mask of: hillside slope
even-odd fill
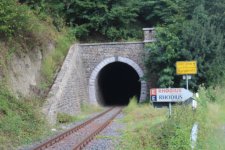
[[[55,27],[51,18],[46,15],[44,18],[40,18],[37,14],[26,5],[22,5],[15,0],[10,0],[6,1],[0,1],[0,45],[0,144],[0,149],[15,149],[19,145],[29,143],[34,140],[38,139],[49,132],[49,127],[40,111],[44,99],[54,79],[55,74],[61,65],[66,54],[74,38],[68,34],[68,29],[62,28],[60,33]]]

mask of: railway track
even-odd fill
[[[34,150],[79,150],[83,148],[99,133],[106,127],[107,127],[114,118],[122,111],[122,107],[113,107],[115,108],[111,108],[96,116],[77,126],[53,138],[31,149]]]

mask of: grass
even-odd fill
[[[57,40],[56,41],[56,47],[54,51],[44,58],[42,65],[41,71],[42,75],[42,80],[39,85],[39,88],[43,90],[48,90],[48,89],[52,84],[54,80],[55,74],[58,72],[56,72],[61,66],[68,51],[70,46],[74,39],[69,36],[68,33],[64,33],[64,34],[58,36]]]
[[[0,140],[1,146],[0,144],[0,149],[14,149],[18,146],[22,144],[27,144],[33,141],[38,139],[44,135],[47,134],[49,128],[48,127],[44,120],[41,116],[41,114],[39,106],[39,101],[37,100],[19,100],[14,97],[9,91],[2,87],[0,89]]]
[[[8,69],[10,69],[9,65],[13,55],[23,56],[32,51],[32,50],[37,48],[41,50],[42,54],[46,53],[47,47],[50,43],[54,44],[55,48],[50,54],[43,57],[41,72],[42,76],[41,82],[38,87],[43,90],[47,90],[51,85],[53,81],[55,74],[57,70],[61,65],[66,55],[70,45],[74,40],[73,36],[69,35],[66,30],[59,33],[52,24],[52,19],[48,15],[45,21],[41,20],[29,9],[27,9],[26,12],[15,15],[22,16],[26,15],[26,22],[20,19],[19,20],[18,24],[13,23],[15,26],[22,22],[25,27],[20,29],[10,36],[2,36],[0,39],[0,149],[16,149],[20,145],[26,145],[34,141],[36,141],[50,134],[50,127],[43,118],[42,113],[40,112],[43,99],[32,98],[28,99],[22,97],[16,98],[9,90],[8,79]],[[26,6],[19,5],[13,1],[15,3],[15,7],[19,9]],[[15,19],[11,19],[11,21],[15,21]],[[13,10],[12,13],[16,13]],[[7,30],[4,32],[8,32]],[[12,9],[11,7],[8,8]]]
[[[217,150],[224,149],[225,147],[225,108],[224,110],[225,104],[219,105],[214,103],[210,103],[208,106],[208,119],[207,117],[208,122],[208,126],[207,126],[209,130],[207,132],[207,138],[205,144],[206,142],[206,149],[210,150],[213,149]]]
[[[218,86],[206,88],[200,87],[199,92],[200,97],[196,99],[198,103],[198,107],[196,111],[192,110],[191,106],[187,105],[174,105],[172,108],[172,117],[169,118],[167,114],[168,113],[166,109],[157,109],[148,104],[137,104],[135,99],[131,100],[129,105],[124,112],[125,116],[123,120],[127,126],[125,131],[122,131],[122,141],[117,149],[121,149],[131,150],[135,149],[150,150],[187,150],[191,149],[190,134],[194,123],[197,123],[199,126],[197,142],[194,149],[203,150],[220,150],[224,149],[225,145],[225,90],[224,86]]]
[[[123,132],[122,141],[120,144],[118,149],[124,149],[129,150],[140,149],[153,148],[155,147],[151,147],[152,141],[152,134],[155,134],[154,133],[150,131],[156,126],[166,120],[167,109],[157,109],[153,108],[150,104],[138,105],[136,100],[134,99],[133,98],[127,108],[125,108],[124,112],[125,116],[123,120],[123,121],[126,125],[127,126],[125,131],[121,131]]]
[[[49,126],[40,111],[41,110],[42,100],[38,99],[18,99],[13,96],[5,87],[0,85],[0,144],[0,149],[16,149],[22,145],[28,145],[34,141],[38,141],[50,135],[55,134],[50,130],[52,126]],[[79,115],[75,116],[71,116],[64,114],[59,114],[58,117],[59,124],[66,124],[83,120],[87,118],[91,113],[96,112],[102,111],[103,109],[97,106],[93,106],[84,104],[82,106],[82,111]]]
[[[125,131],[122,131],[123,136],[122,137],[122,141],[120,144],[118,149],[122,149],[131,150],[135,149],[150,150],[190,150],[190,135],[193,124],[196,122],[200,125],[199,137],[196,149],[205,149],[205,132],[207,129],[205,125],[205,121],[206,110],[204,104],[206,103],[199,101],[199,110],[193,112],[191,107],[187,105],[172,105],[172,115],[169,119],[168,114],[168,108],[153,108],[153,106],[149,104],[137,104],[135,99],[133,99],[125,110],[125,116],[123,120],[127,126]]]
[[[21,39],[17,39],[17,38],[2,42],[0,42],[0,96],[0,149],[17,149],[21,145],[26,145],[39,140],[53,133],[51,133],[50,127],[47,123],[43,118],[42,113],[40,112],[43,99],[32,98],[28,99],[21,97],[17,98],[7,89],[11,89],[8,86],[8,65],[14,54],[19,54],[17,55],[25,54],[30,51],[35,47],[39,48],[43,52],[45,52],[47,44],[51,41],[55,46],[55,50],[52,51],[50,55],[44,57],[44,60],[42,64],[42,81],[40,84],[40,88],[46,90],[52,83],[57,68],[61,65],[71,43],[72,39],[66,33],[62,34],[57,33],[51,26],[43,23],[38,22],[35,31],[31,33],[30,39],[26,39],[26,37],[22,37]],[[34,40],[31,43],[30,40]]]
[[[207,89],[201,88],[200,91],[200,96],[201,96],[203,100],[207,102],[207,108],[205,126],[205,131],[204,135],[206,137],[202,139],[204,140],[203,143],[205,144],[205,148],[206,150],[210,150],[214,149],[216,150],[220,150],[224,149],[225,145],[225,98],[225,89],[223,85],[224,83],[220,84],[222,85],[218,85],[215,87],[211,87]]]
[[[56,126],[58,126],[60,128],[59,126],[63,124],[68,124],[77,122],[87,119],[88,117],[91,113],[87,113],[81,112],[80,113],[74,116],[73,115],[69,115],[65,113],[58,113],[57,116],[57,122]]]
[[[103,108],[97,105],[93,105],[86,102],[82,102],[81,105],[81,112],[84,114],[90,114],[95,112],[99,112],[103,110]]]
[[[95,113],[102,111],[103,111],[103,108],[96,105],[93,105],[86,103],[83,102],[81,105],[81,112],[75,116],[70,115],[63,113],[58,113],[57,116],[57,122],[58,122],[57,126],[61,124],[67,124],[77,122],[88,118],[89,115]]]
[[[98,135],[97,134],[96,139],[103,139],[116,140],[118,138],[115,137],[103,135]]]

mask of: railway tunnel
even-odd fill
[[[135,96],[139,99],[140,98],[141,88],[141,84],[139,75],[133,67],[125,63],[121,62],[115,62],[108,64],[101,69],[98,74],[96,80],[95,84],[96,88],[96,95],[97,101],[100,105],[107,106],[121,106],[126,105],[128,104],[131,97]]]

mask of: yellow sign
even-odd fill
[[[177,61],[176,64],[176,74],[179,75],[184,75],[197,74],[197,61]]]

